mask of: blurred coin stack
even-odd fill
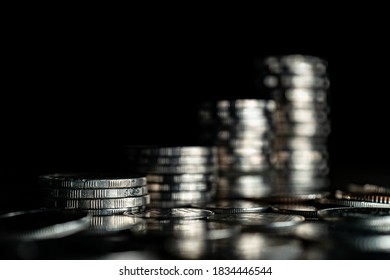
[[[199,204],[201,205],[212,201],[215,194],[215,186],[217,178],[217,156],[215,147],[209,146],[175,146],[167,147],[145,146],[133,146],[129,145],[125,147],[125,152],[130,167],[136,172],[142,174],[147,178],[147,185],[151,200],[150,207],[169,208]]]
[[[273,136],[273,130],[271,120],[272,113],[275,109],[275,104],[273,100],[253,99],[230,99],[205,102],[200,104],[198,112],[198,117],[200,129],[200,139],[201,143],[207,143],[216,146],[218,151],[218,159],[219,183],[217,189],[217,194],[219,198],[242,198],[240,190],[244,193],[250,193],[251,197],[262,195],[269,190],[267,179],[267,173],[270,169],[270,154]],[[261,182],[261,184],[250,184],[252,181]],[[249,184],[242,184],[244,182],[249,182]],[[243,189],[249,186],[249,189]]]
[[[327,177],[329,170],[328,162],[327,139],[330,132],[328,97],[329,81],[327,73],[327,62],[321,58],[305,55],[286,55],[282,56],[274,56],[256,61],[256,83],[261,93],[276,101],[276,109],[273,114],[273,120],[275,131],[275,138],[273,144],[271,160],[275,173],[273,185],[283,192],[310,191],[326,188],[328,183]]]
[[[80,173],[57,173],[39,176],[38,178],[41,189],[43,204],[45,208],[54,209],[60,209],[69,212],[84,212],[89,213],[92,217],[90,230],[95,231],[113,231],[132,226],[133,221],[125,220],[120,216],[125,212],[132,212],[136,213],[143,212],[150,202],[150,198],[146,184],[146,178],[139,175],[123,175]]]

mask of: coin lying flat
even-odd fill
[[[57,210],[39,209],[34,210],[22,211],[3,214],[0,217],[0,237],[6,239],[29,240],[38,240],[60,238],[80,232],[88,228],[90,224],[91,216],[85,213],[65,213]]]
[[[298,215],[288,215],[272,213],[240,213],[238,214],[216,214],[210,217],[209,220],[216,221],[221,221],[226,222],[237,223],[244,226],[257,227],[268,229],[281,228],[294,226],[304,221],[306,219],[302,216]]]
[[[210,210],[217,214],[230,213],[244,213],[263,212],[267,210],[270,206],[267,204],[256,203],[251,201],[243,200],[222,200],[212,203],[208,203],[205,207],[205,208]]]
[[[318,218],[317,213],[317,208],[313,206],[304,204],[275,204],[271,206],[272,211],[276,213],[286,214],[299,215],[304,216],[306,220],[311,219],[317,219]]]
[[[203,219],[212,216],[214,213],[211,211],[206,209],[188,208],[173,208],[169,209],[157,208],[149,209],[142,213],[131,213],[125,212],[124,215],[139,217],[143,218],[160,219]]]

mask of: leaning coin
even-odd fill
[[[37,209],[35,210],[22,211],[3,214],[0,217],[0,237],[6,239],[29,240],[37,240],[61,238],[78,233],[88,228],[90,224],[91,216],[86,213],[65,213],[61,211],[53,209]]]
[[[390,204],[390,195],[386,195],[372,194],[363,193],[349,192],[340,190],[336,190],[334,196],[335,194],[335,198],[340,199],[347,199],[361,201],[379,203]]]
[[[46,197],[56,198],[77,199],[86,199],[90,198],[93,199],[116,198],[122,198],[129,197],[140,196],[148,194],[148,190],[147,186],[137,186],[139,187],[123,188],[116,189],[112,188],[101,189],[95,188],[85,189],[67,188],[48,188],[42,189],[42,194]]]
[[[364,185],[356,184],[350,184],[347,186],[347,190],[351,192],[363,193],[368,194],[379,194],[390,195],[390,188],[388,187],[371,184],[362,184]]]
[[[173,208],[169,209],[159,208],[153,208],[149,209],[142,213],[133,213],[125,212],[124,215],[135,217],[155,219],[204,219],[213,215],[214,213],[211,211],[206,209],[190,208],[182,207],[184,208]]]
[[[150,195],[143,195],[145,196],[133,197],[122,198],[100,199],[61,199],[47,198],[43,198],[43,201],[47,207],[63,208],[70,209],[94,209],[117,208],[134,207],[141,206],[145,206],[150,203]]]
[[[38,181],[42,187],[67,188],[129,188],[137,186],[144,186],[147,182],[145,177],[138,175],[132,175],[128,174],[122,175],[97,173],[57,173],[53,174],[42,175],[38,177]]]
[[[335,206],[356,207],[362,207],[381,208],[390,208],[390,204],[379,203],[360,201],[356,200],[342,199],[331,198],[325,197],[327,198],[321,198],[315,201],[319,204],[323,206]]]
[[[221,214],[226,213],[226,214],[233,213],[246,213],[263,212],[267,210],[270,206],[267,204],[263,204],[250,201],[246,200],[220,200],[215,202],[207,204],[205,208],[210,210],[217,214]]]

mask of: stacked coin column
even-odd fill
[[[150,202],[150,198],[146,184],[146,178],[141,176],[134,175],[121,175],[81,173],[57,173],[39,176],[39,181],[42,193],[42,198],[45,208],[55,209],[59,209],[65,212],[81,212],[90,214],[92,217],[90,231],[97,232],[111,232],[134,226],[134,221],[123,216],[124,212],[140,213],[144,211],[146,207]]]
[[[198,117],[200,128],[200,142],[215,145],[218,151],[218,162],[219,172],[217,190],[217,197],[220,199],[226,199],[253,198],[260,197],[266,194],[270,191],[269,178],[270,163],[269,159],[271,144],[273,137],[273,129],[271,123],[271,115],[275,108],[274,101],[270,100],[254,99],[234,99],[230,100],[222,100],[206,102],[199,105]]]
[[[198,205],[203,205],[213,200],[215,194],[215,190],[217,163],[216,150],[213,146],[208,147],[204,146],[176,146],[172,147],[140,146],[130,146],[124,147],[129,163],[129,167],[139,174],[143,174],[147,179],[147,185],[151,200],[150,207],[161,208],[171,208],[183,206]]]
[[[327,176],[329,171],[328,161],[327,138],[330,132],[328,97],[329,81],[327,73],[327,62],[321,58],[304,55],[285,55],[265,58],[257,63],[257,82],[264,95],[264,90],[276,103],[276,109],[273,116],[275,131],[275,138],[271,160],[275,171],[274,186],[282,192],[295,192],[314,191],[326,189],[328,184]]]

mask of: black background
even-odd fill
[[[389,95],[388,46],[384,33],[377,32],[377,26],[347,24],[333,28],[328,25],[311,30],[307,24],[269,28],[273,23],[267,25],[251,23],[241,26],[230,24],[200,25],[201,19],[190,25],[181,25],[181,21],[166,25],[159,22],[147,27],[143,21],[125,27],[88,24],[69,27],[69,20],[62,25],[51,26],[50,20],[39,24],[23,24],[8,30],[3,53],[4,64],[1,117],[1,176],[6,190],[22,186],[27,190],[37,175],[49,172],[74,171],[114,171],[124,168],[121,148],[126,144],[147,144],[176,145],[196,143],[198,132],[196,125],[196,105],[198,101],[221,98],[255,98],[259,96],[254,83],[254,59],[270,55],[297,53],[319,56],[327,60],[329,64],[331,117],[332,131],[329,141],[333,185],[351,182],[374,183],[388,185],[390,152],[388,130]]]

